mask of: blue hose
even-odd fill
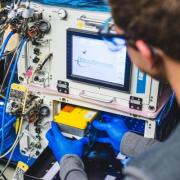
[[[14,65],[12,71],[8,85],[8,86],[5,99],[3,110],[2,115],[2,129],[1,136],[2,134],[1,140],[1,144],[0,153],[3,153],[4,137],[4,130],[5,116],[7,104],[9,99],[9,95],[11,87],[11,85],[13,81],[14,76],[16,68],[19,58],[20,55],[22,50],[23,46],[27,39],[25,38],[24,37],[21,41],[19,46],[18,49]]]
[[[1,61],[4,54],[5,49],[10,39],[14,33],[15,32],[11,31],[6,38],[1,48],[0,55],[0,61]]]
[[[57,6],[61,6],[75,8],[88,10],[95,11],[103,11],[107,12],[110,11],[110,7],[102,0],[72,0],[74,1],[70,0],[33,0],[33,1],[44,4]]]

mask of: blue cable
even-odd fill
[[[49,5],[60,6],[75,8],[84,9],[94,11],[102,11],[109,12],[110,10],[110,8],[106,2],[102,0],[72,0],[74,1],[70,0],[33,0],[36,2]]]
[[[22,50],[23,46],[27,39],[24,37],[21,41],[19,46],[18,49],[15,61],[12,72],[11,73],[10,79],[9,81],[7,90],[4,104],[2,116],[2,130],[1,134],[2,134],[1,140],[1,144],[0,153],[3,153],[4,137],[4,130],[5,116],[7,104],[9,99],[9,95],[11,87],[11,85],[13,81],[14,76],[16,68],[19,58],[20,55]]]
[[[0,61],[1,61],[4,54],[5,49],[10,39],[14,33],[15,32],[11,31],[6,38],[1,48],[0,55]]]
[[[171,95],[166,103],[158,116],[156,120],[159,125],[161,121],[161,120],[165,118],[168,114],[172,107],[173,103],[175,99],[175,94],[174,91],[172,95]]]

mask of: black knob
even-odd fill
[[[37,63],[41,60],[37,57],[36,57],[33,59],[33,63]]]
[[[18,108],[18,104],[16,102],[12,102],[11,106],[13,107],[11,108]]]
[[[37,127],[36,129],[35,127],[35,131],[38,135],[39,134],[41,133],[41,129]]]
[[[39,156],[40,154],[40,152],[38,151],[36,151],[36,156]]]
[[[50,113],[50,111],[49,107],[45,106],[43,106],[41,107],[39,112],[42,117],[48,117]]]
[[[34,48],[34,54],[38,56],[41,54],[40,49],[38,48]]]
[[[34,79],[34,81],[39,81],[39,77],[37,76],[35,76]]]

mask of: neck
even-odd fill
[[[166,64],[166,73],[168,81],[170,84],[173,90],[175,91],[177,100],[178,100],[179,106],[180,104],[180,63],[174,60],[170,59],[169,59]]]

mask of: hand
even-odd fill
[[[60,130],[55,122],[52,122],[52,128],[47,132],[46,137],[49,142],[49,146],[53,152],[58,162],[59,162],[64,155],[69,154],[74,154],[79,156],[80,157],[82,156],[84,145],[88,144],[89,141],[88,138],[83,138],[79,140],[71,140],[66,138],[61,134]]]
[[[120,149],[120,144],[122,139],[124,135],[128,130],[128,129],[123,120],[123,118],[113,117],[109,115],[104,115],[103,118],[106,121],[102,123],[96,120],[93,122],[93,126],[97,129],[101,131],[105,131],[107,133],[108,137],[99,138],[95,139],[98,141],[96,142],[107,143],[111,144],[114,150],[119,151]]]

